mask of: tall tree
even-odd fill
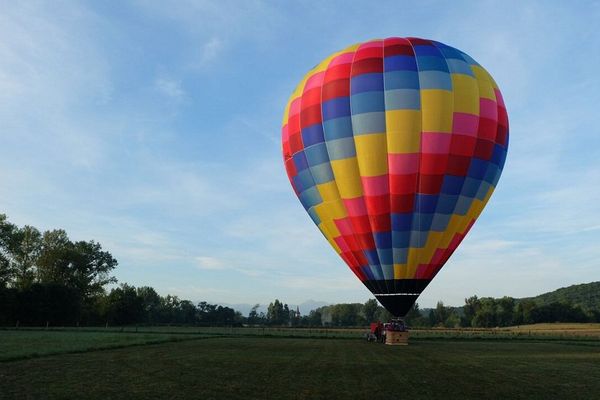
[[[367,322],[371,322],[375,321],[375,315],[379,306],[377,300],[373,299],[368,299],[363,306],[363,313],[365,318]]]
[[[116,277],[109,275],[118,264],[117,260],[107,251],[103,251],[101,245],[94,241],[80,241],[74,243],[74,253],[72,281],[72,285],[79,290],[83,297],[90,297],[102,292],[105,285],[117,282]]]
[[[18,228],[14,234],[14,238],[18,244],[14,249],[12,253],[17,287],[23,289],[31,286],[35,279],[35,271],[34,267],[41,250],[41,240],[42,236],[39,230],[26,224],[23,228]]]

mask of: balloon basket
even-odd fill
[[[386,333],[385,345],[391,345],[396,346],[401,345],[405,346],[408,345],[409,333],[408,331],[394,331],[388,330]]]

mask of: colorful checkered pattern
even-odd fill
[[[327,58],[308,73],[291,96],[284,113],[282,135],[284,162],[291,184],[305,209],[331,245],[356,275],[393,314],[403,315],[441,268],[463,239],[489,199],[500,177],[508,147],[508,119],[501,93],[489,73],[465,53],[436,41],[413,38],[388,38],[354,45]]]

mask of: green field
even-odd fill
[[[332,338],[330,332],[312,332],[312,337],[287,337],[281,329],[279,335],[261,336],[258,331],[165,329],[149,332],[57,331],[0,331],[0,398],[74,398],[97,399],[127,398],[140,399],[163,398],[184,399],[368,399],[373,398],[448,399],[457,398],[497,399],[597,398],[600,391],[600,340],[512,340],[508,338],[489,340],[415,337],[407,347],[394,347],[362,341],[358,332],[350,330],[345,338]]]

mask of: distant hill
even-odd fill
[[[584,308],[592,310],[600,310],[600,282],[590,282],[592,283],[579,284],[561,288],[551,292],[545,293],[534,297],[519,299],[522,300],[532,300],[541,305],[557,302],[565,303],[573,305],[579,305]]]

